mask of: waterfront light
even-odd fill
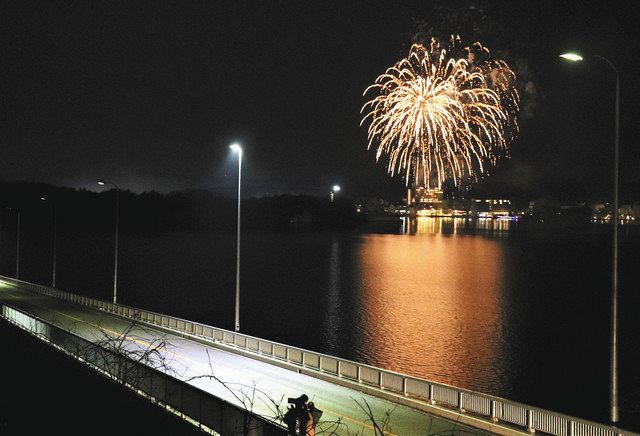
[[[115,221],[115,240],[114,263],[114,268],[113,291],[113,303],[116,304],[117,302],[117,283],[118,261],[118,238],[119,234],[118,230],[119,226],[119,187],[114,183],[103,179],[99,179],[97,183],[102,186],[111,185],[115,188],[116,194]]]
[[[20,244],[21,222],[21,212],[19,208],[9,207],[8,210],[11,211],[15,211],[17,215],[17,224],[16,247],[16,269],[15,278],[19,280],[19,269],[20,263],[19,265],[20,255]]]
[[[240,314],[239,310],[240,300],[240,233],[241,225],[240,227],[241,209],[241,177],[242,155],[243,149],[238,143],[234,143],[229,146],[230,149],[238,154],[238,193],[237,200],[238,198],[237,209],[237,245],[236,268],[236,284],[235,307],[235,331],[238,332],[240,328]]]
[[[57,238],[57,213],[56,202],[50,200],[43,196],[39,198],[40,200],[52,203],[53,223],[53,228],[52,251],[52,287],[55,288],[56,286],[56,270]]]
[[[332,188],[331,192],[330,190],[330,201],[333,202],[334,200],[334,195],[341,190],[341,187],[339,185],[334,185]]]

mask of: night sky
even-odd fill
[[[2,110],[0,180],[36,180],[57,185],[97,189],[96,180],[103,177],[136,192],[204,188],[223,195],[234,195],[237,162],[226,146],[235,140],[244,144],[243,179],[247,195],[291,193],[324,194],[337,182],[349,195],[401,198],[404,180],[387,176],[385,161],[376,165],[374,152],[366,150],[366,128],[359,126],[364,89],[407,52],[420,23],[434,24],[441,33],[457,32],[468,42],[479,34],[493,54],[503,54],[529,91],[523,98],[520,138],[512,145],[511,157],[474,187],[481,193],[534,199],[546,196],[590,200],[609,199],[612,175],[614,75],[603,63],[566,64],[556,57],[567,48],[607,56],[619,69],[622,86],[621,201],[640,201],[640,154],[637,149],[640,82],[638,15],[628,2],[459,2],[244,2],[235,0],[199,2],[2,2],[1,88]],[[481,9],[482,23],[462,19],[453,24],[437,20],[443,4],[464,14]]]

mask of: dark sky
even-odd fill
[[[204,188],[233,196],[237,162],[226,147],[235,140],[244,144],[243,177],[246,194],[325,193],[336,182],[353,195],[401,196],[403,180],[387,176],[384,163],[376,164],[374,151],[366,151],[366,129],[359,126],[363,90],[389,66],[406,54],[418,20],[433,20],[438,2],[331,2],[237,1],[193,2],[2,2],[1,101],[3,120],[1,129],[0,178],[7,180],[34,180],[67,186],[97,188],[94,181],[102,177],[115,181],[122,189],[166,191],[189,188]],[[534,77],[533,114],[523,114],[519,139],[512,145],[512,157],[475,187],[481,192],[536,198],[543,196],[593,199],[609,196],[612,174],[614,77],[603,63],[594,62],[572,65],[559,62],[556,56],[568,47],[606,56],[619,67],[622,86],[621,192],[624,200],[640,200],[638,137],[639,61],[638,15],[628,2],[448,2],[441,3],[461,10],[481,3],[490,24],[485,43],[494,53],[504,51],[517,60],[516,73]],[[468,23],[460,22],[461,37],[474,34]]]

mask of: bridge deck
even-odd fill
[[[215,346],[192,340],[106,313],[12,286],[0,286],[0,301],[94,342],[113,342],[123,339],[122,347],[132,353],[153,349],[159,351],[155,357],[156,366],[182,380],[231,403],[252,408],[254,412],[267,417],[275,416],[274,403],[280,405],[282,411],[286,406],[286,398],[306,393],[324,413],[318,430],[331,428],[337,434],[375,434],[371,420],[361,406],[370,406],[373,415],[379,424],[388,418],[389,434],[404,435],[451,434],[488,434],[480,430],[376,397],[287,369],[228,351]]]

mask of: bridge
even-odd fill
[[[479,434],[522,435],[537,431],[558,436],[603,436],[634,435],[631,432],[484,394],[422,379],[327,355],[171,316],[88,297],[0,275],[0,301],[2,317],[52,346],[144,396],[158,405],[212,434],[287,435],[281,419],[286,410],[287,398],[306,393],[323,412],[317,433],[341,435],[378,435]]]

